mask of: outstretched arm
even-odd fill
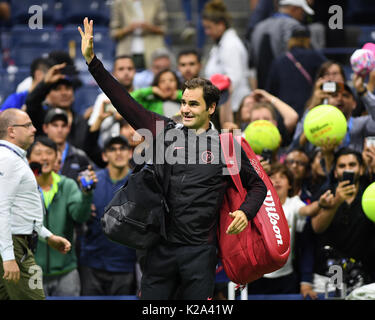
[[[155,137],[156,133],[156,121],[163,121],[164,125],[169,119],[147,110],[138,103],[129,95],[127,91],[123,89],[119,82],[106,70],[100,60],[95,56],[93,46],[93,21],[86,18],[83,20],[84,26],[84,32],[79,26],[78,29],[81,35],[81,51],[89,67],[90,72],[100,87],[111,101],[113,105],[122,117],[128,121],[131,126],[135,129],[147,128],[152,132]]]

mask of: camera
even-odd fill
[[[81,187],[82,191],[87,192],[88,192],[94,189],[95,188],[95,184],[93,180],[90,177],[90,171],[88,170],[83,170],[79,175],[79,180],[81,184]]]
[[[329,81],[324,83],[323,83],[321,87],[322,90],[327,93],[335,93],[343,90],[343,84],[331,81]]]

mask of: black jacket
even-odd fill
[[[42,81],[27,95],[26,103],[27,109],[26,110],[33,124],[37,131],[36,135],[43,135],[43,128],[44,119],[48,111],[53,106],[44,105],[44,101],[49,92],[51,87]],[[87,133],[89,128],[86,120],[79,114],[75,113],[72,110],[73,114],[73,120],[68,138],[68,141],[73,145],[80,149],[84,149],[86,140]]]
[[[221,206],[226,185],[232,178],[223,174],[224,163],[221,161],[219,137],[217,131],[210,128],[204,133],[194,136],[192,141],[188,136],[188,129],[178,128],[166,132],[170,137],[163,140],[164,146],[156,144],[155,152],[159,152],[160,156],[153,159],[158,171],[165,172],[165,166],[170,166],[170,177],[167,195],[167,200],[170,208],[170,212],[167,223],[167,235],[170,242],[181,244],[198,245],[215,242],[219,210]],[[149,111],[137,103],[105,69],[100,61],[95,57],[89,65],[89,70],[103,91],[109,98],[117,110],[129,123],[135,129],[145,128],[151,131],[154,137],[164,134],[163,128],[170,123],[170,119]],[[240,174],[243,185],[249,191],[241,208],[250,220],[255,216],[263,202],[267,191],[264,183],[254,170],[244,152],[241,157],[241,167]],[[199,147],[199,141],[207,142],[207,146]],[[163,160],[163,164],[158,164],[159,159]],[[182,135],[184,139],[178,139],[178,135]],[[176,139],[171,139],[175,135]]]

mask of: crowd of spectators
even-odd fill
[[[319,10],[319,1],[308,0],[250,1],[249,23],[245,38],[241,38],[233,26],[230,8],[221,0],[204,1],[199,16],[199,28],[204,29],[206,37],[199,35],[199,46],[174,52],[164,41],[168,28],[168,12],[164,0],[114,0],[108,13],[107,30],[115,46],[111,59],[112,74],[132,97],[148,109],[179,121],[179,106],[184,81],[199,76],[209,78],[221,90],[222,96],[212,121],[216,129],[243,130],[255,120],[268,120],[278,128],[282,138],[279,148],[268,158],[259,157],[276,188],[288,220],[292,238],[292,255],[283,268],[248,285],[250,294],[300,294],[315,299],[318,293],[324,293],[330,264],[335,263],[343,267],[348,286],[352,288],[375,281],[375,224],[366,217],[361,206],[361,198],[365,188],[375,180],[375,147],[367,143],[367,137],[375,136],[375,69],[365,78],[348,72],[349,61],[339,62],[328,58],[322,50],[327,43],[321,21],[312,19]],[[72,253],[63,257],[59,252],[50,252],[42,242],[38,245],[36,260],[43,268],[46,295],[134,295],[138,293],[142,271],[140,265],[142,253],[110,242],[101,232],[100,219],[106,205],[125,182],[133,167],[132,156],[142,138],[118,113],[104,93],[91,93],[92,105],[77,107],[76,102],[80,88],[88,83],[77,63],[78,55],[71,55],[70,46],[59,50],[51,50],[47,56],[36,56],[28,67],[31,77],[21,90],[7,94],[0,106],[0,112],[11,107],[27,111],[36,129],[36,140],[28,152],[28,160],[42,164],[42,178],[37,178],[50,219],[45,222],[52,231],[73,241]],[[328,140],[320,147],[311,144],[303,133],[303,121],[310,109],[322,104],[330,104],[341,110],[347,121],[348,132],[343,140],[337,143]],[[95,181],[94,195],[87,195],[78,181],[87,168]],[[216,299],[225,299],[227,279],[221,270],[217,275]],[[11,1],[4,1],[6,10],[1,6],[1,19],[12,19]],[[322,84],[336,81],[338,89],[333,92],[324,92]],[[354,171],[354,183],[343,180],[343,171]],[[206,53],[202,48],[209,37],[214,43]],[[190,28],[193,24],[190,14],[187,18]]]

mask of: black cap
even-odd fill
[[[63,109],[57,108],[51,108],[47,113],[44,119],[44,124],[48,124],[56,120],[61,120],[65,122],[66,123],[68,123],[68,115]]]
[[[291,37],[296,38],[310,38],[311,33],[307,27],[302,25],[297,25],[299,26],[294,27],[291,34]]]
[[[128,148],[130,148],[130,146],[127,139],[123,136],[119,135],[120,136],[114,136],[107,139],[104,143],[104,150],[106,150],[111,146],[114,144],[120,144],[125,146]]]

